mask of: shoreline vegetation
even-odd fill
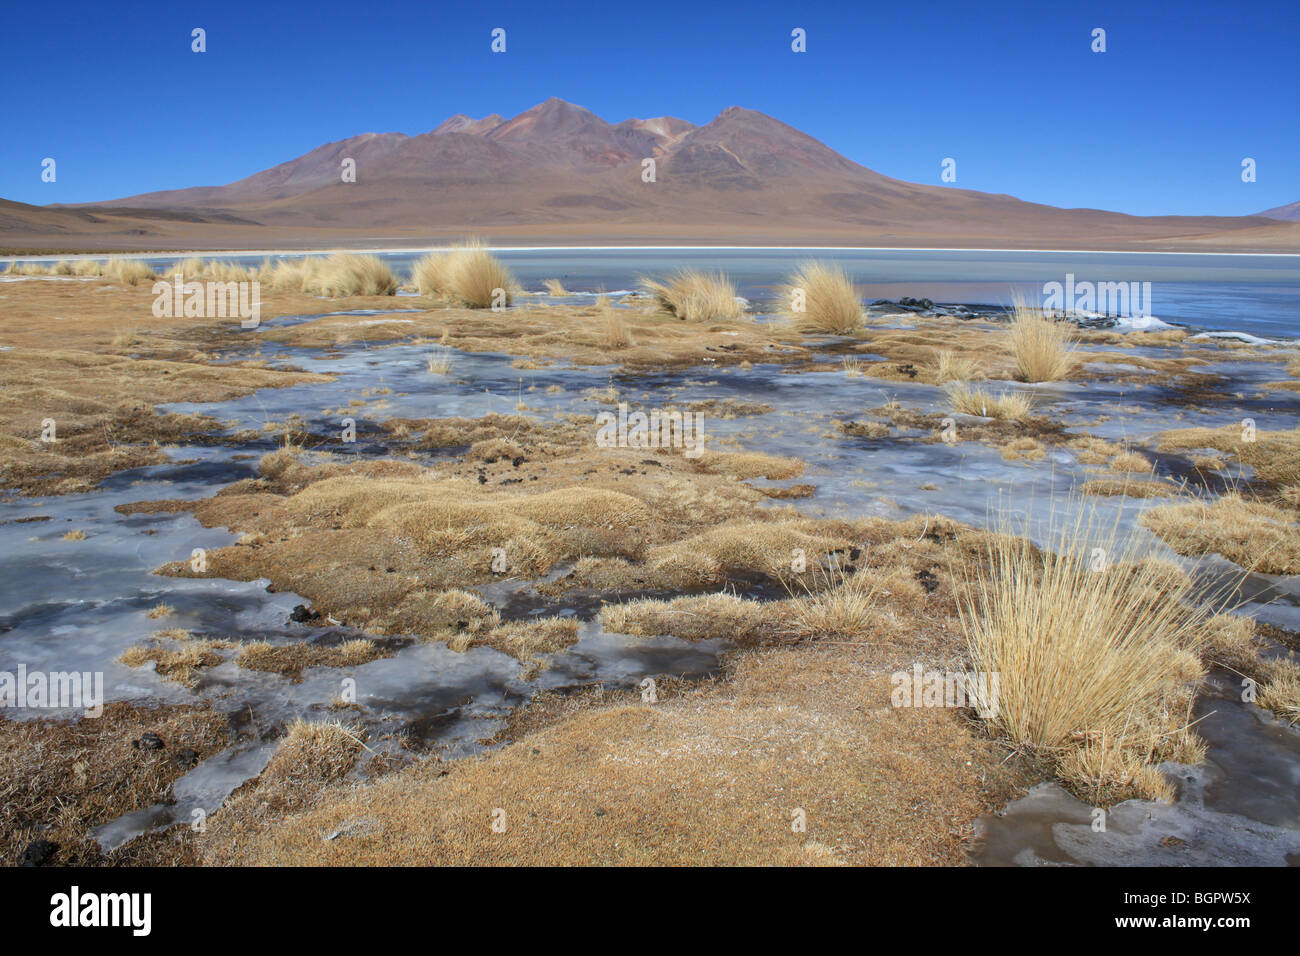
[[[211,260],[182,263],[187,280],[264,282],[263,323],[251,343],[232,322],[151,315],[151,269],[131,259],[67,262],[5,275],[84,277],[102,282],[0,285],[3,479],[9,498],[93,493],[103,480],[197,444],[223,444],[257,456],[256,474],[198,500],[137,500],[117,507],[122,515],[183,513],[240,537],[209,552],[202,572],[183,560],[160,565],[160,576],[257,581],[303,596],[314,622],[343,621],[365,635],[333,645],[190,633],[160,603],[122,664],[198,694],[185,706],[110,703],[105,721],[0,721],[0,762],[17,787],[0,811],[0,858],[16,862],[45,840],[56,863],[348,864],[584,863],[965,864],[977,819],[1047,779],[1095,806],[1174,796],[1159,763],[1205,758],[1190,708],[1215,667],[1258,682],[1257,706],[1300,722],[1297,638],[1233,613],[1232,587],[1207,596],[1187,570],[1105,527],[1098,510],[1129,498],[1143,507],[1137,524],[1176,555],[1231,561],[1231,577],[1300,574],[1300,429],[1179,423],[1174,410],[1207,408],[1239,391],[1232,363],[1276,361],[1280,383],[1300,371],[1285,348],[1190,338],[1182,329],[1118,333],[1054,321],[1020,302],[1004,323],[939,317],[896,328],[862,303],[848,274],[812,260],[782,279],[780,312],[756,318],[725,275],[696,271],[646,278],[641,292],[572,305],[560,280],[527,291],[483,245],[472,242],[423,258],[406,278],[372,255],[345,253],[245,268]],[[613,366],[622,377],[669,370],[769,368],[785,382],[811,375],[871,388],[872,401],[810,442],[994,448],[1008,465],[1032,470],[1064,458],[1086,476],[1069,495],[1046,503],[1056,531],[1042,547],[1008,524],[982,530],[933,512],[810,518],[793,502],[817,494],[820,478],[803,458],[714,441],[696,458],[673,448],[596,448],[593,415],[532,416],[526,406],[480,417],[400,418],[373,411],[373,455],[339,456],[334,440],[299,418],[234,432],[209,414],[158,414],[155,404],[223,402],[265,389],[324,386],[334,377],[297,367],[303,350],[383,349],[391,345],[427,345],[430,382],[454,378],[460,355],[505,352],[519,368]],[[349,669],[396,654],[405,640],[504,653],[529,681],[580,638],[578,620],[549,613],[511,620],[483,596],[501,546],[512,575],[550,601],[597,595],[593,619],[617,634],[733,642],[719,673],[701,680],[662,679],[652,702],[637,688],[608,686],[535,694],[482,754],[454,760],[378,739],[346,701],[278,731],[276,756],[195,834],[186,828],[149,834],[102,855],[88,836],[92,827],[163,800],[187,766],[253,734],[201,695],[216,667],[298,681],[308,668]],[[1051,417],[1051,388],[1158,387],[1170,420],[1149,443],[1136,446]],[[892,674],[923,670],[1000,674],[998,708],[892,706]],[[391,309],[399,301],[404,321],[369,325],[340,310]],[[761,420],[772,406],[718,402],[708,413]],[[932,387],[923,409],[890,398],[891,383]],[[166,742],[157,752],[130,745],[148,731]],[[621,400],[614,376],[596,406]]]

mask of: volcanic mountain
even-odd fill
[[[730,106],[703,127],[670,116],[609,123],[583,107],[553,98],[511,118],[455,115],[426,134],[369,133],[317,147],[304,155],[232,183],[150,193],[95,204],[37,207],[0,201],[0,243],[11,247],[168,248],[304,247],[416,244],[471,234],[540,242],[719,242],[743,244],[827,244],[1034,247],[1300,249],[1300,225],[1256,217],[1136,217],[1090,209],[1060,209],[1000,195],[893,180],[858,164],[792,127],[757,111]],[[355,165],[355,182],[344,182],[345,159]]]

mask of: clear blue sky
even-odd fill
[[[702,125],[730,104],[761,110],[808,133],[861,164],[901,179],[938,184],[942,158],[957,159],[957,185],[1063,206],[1101,207],[1139,214],[1245,214],[1300,199],[1300,1],[1252,0],[1248,2],[968,3],[928,0],[841,3],[695,2],[492,3],[316,2],[290,9],[279,2],[124,2],[9,3],[0,22],[0,197],[35,203],[91,201],[158,189],[230,182],[334,140],[369,131],[426,132],[451,113],[512,115],[552,95],[586,106],[610,121],[670,113]],[[495,56],[488,48],[492,27],[507,29],[507,53]],[[190,29],[207,29],[207,53],[190,52]],[[1244,184],[1240,174],[1244,156],[1258,161],[1258,182]],[[808,53],[790,52],[790,30],[807,30]],[[57,159],[57,183],[41,183],[41,159]],[[1107,30],[1107,53],[1090,52],[1092,28]]]

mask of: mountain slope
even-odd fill
[[[78,231],[102,241],[214,246],[220,243],[354,244],[474,233],[549,238],[715,240],[784,244],[811,239],[862,245],[994,245],[1012,247],[1150,248],[1153,243],[1300,248],[1300,226],[1260,217],[1134,217],[1098,210],[1065,210],[998,195],[892,179],[851,161],[812,137],[761,112],[731,106],[700,128],[677,118],[628,119],[613,125],[585,108],[553,97],[509,119],[456,114],[425,134],[368,133],[318,147],[299,157],[229,184],[149,193],[92,205],[0,210],[0,240],[6,244],[71,241]],[[355,161],[356,182],[343,182],[340,173],[345,158]],[[653,182],[642,177],[647,158],[655,161]]]

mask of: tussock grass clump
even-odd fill
[[[972,386],[964,382],[953,382],[945,386],[953,411],[964,414],[1010,421],[1021,421],[1028,417],[1033,407],[1032,396],[1024,392],[1008,391],[995,395],[981,387]]]
[[[290,726],[264,771],[263,778],[269,780],[308,780],[316,782],[326,782],[340,779],[352,769],[363,747],[363,741],[356,731],[343,726],[340,722],[311,722],[299,719]]]
[[[1189,707],[1204,670],[1197,655],[1208,644],[1208,624],[1216,609],[1196,599],[1193,580],[1172,564],[1151,560],[1138,544],[1117,541],[1114,527],[1102,528],[1093,509],[1080,505],[1076,518],[1051,529],[1052,551],[1039,551],[1026,535],[1005,533],[989,537],[986,560],[965,571],[966,586],[959,602],[959,619],[975,669],[999,677],[999,698],[992,724],[1020,747],[1056,756],[1062,774],[1076,783],[1090,783],[1107,758],[1126,768],[1123,775],[1134,792],[1159,798],[1168,792],[1140,769],[1195,747],[1187,729]],[[1101,750],[1070,753],[1079,746]]]
[[[232,647],[228,642],[204,639],[180,639],[179,634],[188,632],[176,632],[178,647],[150,646],[135,645],[121,655],[120,663],[136,669],[152,662],[155,666],[155,673],[161,678],[192,689],[198,685],[201,672],[206,668],[219,665],[224,659],[218,651]]]
[[[487,249],[481,241],[472,240],[445,251],[431,253],[415,263],[412,272],[412,280],[420,295],[441,300],[467,308],[490,308],[497,304],[510,305],[519,288],[518,283],[509,269]]]
[[[743,315],[743,306],[737,298],[735,287],[722,272],[711,273],[689,268],[681,270],[665,281],[644,278],[640,280],[643,287],[653,298],[659,308],[686,322],[735,321]]]
[[[1042,311],[1031,307],[1023,301],[1018,300],[1013,303],[1013,317],[1010,330],[1010,340],[1014,361],[1016,379],[1027,382],[1043,382],[1060,380],[1066,377],[1076,364],[1071,345],[1072,329],[1068,323],[1055,321],[1045,316]]]
[[[1218,554],[1243,568],[1261,573],[1287,575],[1300,574],[1300,529],[1287,511],[1264,502],[1247,500],[1237,493],[1229,493],[1209,504],[1198,502],[1163,506],[1143,512],[1140,521],[1180,554],[1191,556]]]
[[[304,669],[314,667],[345,668],[360,666],[387,655],[374,641],[358,638],[330,646],[301,643],[273,645],[265,640],[243,644],[235,659],[236,664],[244,669],[276,673],[295,680],[299,680]]]
[[[51,267],[43,263],[35,262],[25,262],[16,260],[10,262],[4,273],[8,276],[39,276],[52,274]]]
[[[347,253],[336,253],[319,262],[304,281],[302,292],[329,297],[362,296],[383,296],[394,295],[399,283],[390,268],[376,256]]]
[[[965,382],[981,377],[977,363],[970,357],[958,354],[952,349],[943,349],[936,352],[935,375],[935,381],[939,384],[950,382]]]
[[[109,259],[105,266],[104,271],[105,276],[123,284],[134,286],[142,282],[155,280],[157,276],[153,269],[145,263],[139,260],[114,257]]]
[[[785,313],[806,330],[834,334],[847,334],[857,331],[863,323],[862,308],[852,281],[841,267],[819,262],[801,263],[781,291]]]
[[[260,279],[271,291],[296,292],[303,292],[316,268],[316,260],[309,257],[295,259],[280,259],[272,263],[265,263],[260,271]]]
[[[570,294],[560,279],[548,279],[543,282],[546,293],[551,296],[566,296]]]
[[[715,593],[666,600],[642,599],[602,607],[601,620],[606,628],[615,632],[648,637],[668,634],[684,640],[697,640],[720,637],[738,641],[754,640],[767,632],[770,626],[769,615],[764,604],[729,593]]]

